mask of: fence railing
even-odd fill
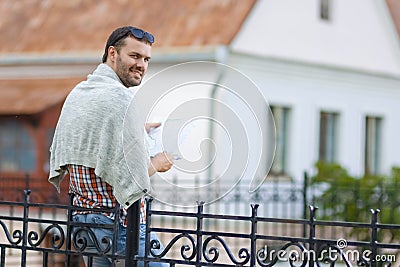
[[[0,267],[9,266],[41,266],[45,267],[66,266],[82,266],[81,256],[87,256],[89,267],[93,266],[93,257],[106,257],[115,262],[125,259],[125,255],[119,255],[116,251],[116,236],[111,239],[96,240],[93,229],[109,229],[117,234],[119,227],[119,218],[118,206],[113,209],[96,209],[96,212],[113,212],[116,217],[113,224],[91,223],[79,223],[72,220],[73,211],[88,210],[84,208],[77,208],[72,205],[72,197],[69,197],[69,205],[56,204],[30,203],[31,190],[24,190],[24,202],[0,201]],[[127,235],[127,248],[129,259],[137,253],[138,247],[137,243],[139,231],[138,218],[135,214],[139,214],[139,201],[128,210],[129,218],[128,226],[130,230]],[[94,246],[98,248],[96,252],[87,251],[89,240],[94,241]],[[130,264],[126,266],[134,266]]]
[[[170,235],[163,251],[158,254],[151,253],[149,248],[158,248],[159,244],[146,236],[146,248],[152,257],[139,257],[138,260],[154,261],[153,256],[159,261],[168,263],[172,266],[179,265],[210,266],[274,266],[278,263],[287,263],[286,266],[320,266],[328,263],[331,267],[341,263],[345,266],[389,266],[400,261],[400,244],[383,241],[388,237],[388,231],[400,231],[400,225],[378,224],[379,210],[371,210],[371,221],[367,223],[320,221],[316,217],[317,207],[309,206],[309,219],[285,219],[261,217],[257,214],[259,207],[258,203],[251,205],[251,216],[220,215],[204,213],[202,204],[200,203],[195,213],[174,212],[157,210],[151,210],[151,200],[147,208],[147,235],[151,232],[161,233]],[[188,217],[193,219],[193,228],[187,227],[183,229],[178,227],[164,228],[153,226],[153,216],[179,217],[183,219]],[[240,221],[242,224],[241,228],[234,231],[213,229],[204,227],[205,220],[227,220]],[[306,236],[302,231],[290,236],[268,233],[268,227],[275,224],[287,224],[291,227],[301,229],[306,228]],[[369,229],[370,235],[362,241],[352,238],[351,231],[356,228]],[[324,238],[324,232],[326,228],[336,228],[340,229],[335,239]]]
[[[199,191],[197,200],[201,201],[205,201],[204,196],[209,200],[216,200],[210,205],[206,204],[204,208],[206,212],[238,215],[247,214],[249,203],[263,203],[263,207],[260,207],[259,214],[263,216],[286,218],[303,218],[308,205],[307,200],[311,198],[306,194],[312,192],[308,188],[307,180],[297,181],[268,178],[267,182],[265,183],[254,192],[249,192],[249,186],[246,182],[241,182],[233,186],[229,183],[217,182],[211,187],[207,187],[206,195],[203,191],[205,187],[195,186],[201,183],[195,180],[191,186]],[[160,209],[183,206],[189,204],[193,204],[194,197],[191,195],[178,194],[173,190],[168,190],[169,188],[165,181],[161,181],[160,184],[152,184],[153,191],[162,194],[162,201],[155,201],[156,207]],[[172,184],[186,188],[188,186],[177,179],[172,180]],[[155,198],[158,199],[156,194]]]
[[[27,173],[26,175],[17,177],[15,176],[0,176],[0,201],[9,201],[24,202],[24,195],[20,193],[27,189],[28,189],[35,193],[30,197],[32,201],[40,203],[47,203],[68,204],[68,191],[69,183],[68,179],[64,179],[64,180],[61,184],[61,190],[59,194],[53,185],[48,182],[46,177],[33,177]]]
[[[207,189],[208,198],[219,199],[211,205],[205,205],[204,210],[209,213],[219,213],[229,215],[244,215],[248,213],[248,203],[262,203],[258,210],[259,216],[282,218],[306,218],[308,213],[308,206],[312,204],[319,207],[320,216],[327,219],[345,220],[334,214],[342,214],[346,216],[346,212],[352,213],[351,208],[341,213],[342,206],[336,200],[344,197],[349,202],[356,206],[355,215],[346,217],[356,217],[358,220],[365,221],[369,219],[357,215],[362,207],[365,211],[370,208],[395,210],[400,208],[400,198],[388,197],[380,192],[391,192],[390,195],[396,195],[398,184],[378,184],[374,191],[374,195],[364,190],[362,186],[348,187],[333,184],[328,194],[327,188],[322,184],[312,184],[306,172],[303,178],[297,180],[270,178],[255,192],[249,193],[248,186],[240,183],[232,188],[223,183],[217,183],[211,188]],[[68,179],[64,179],[60,195],[45,177],[31,177],[27,174],[23,177],[0,177],[0,200],[23,201],[24,196],[20,192],[28,188],[34,193],[31,197],[32,202],[68,204]],[[156,183],[152,185],[154,192],[162,192],[163,201],[154,201],[154,207],[162,210],[167,209],[177,211],[193,211],[193,209],[178,209],[174,208],[190,202],[181,194],[177,195],[173,190],[166,190],[163,183]],[[360,196],[371,195],[371,199],[377,197],[381,201],[375,201],[373,205],[368,206],[367,201],[360,203]],[[178,186],[186,186],[185,181],[175,177],[171,183]],[[397,213],[390,213],[391,219],[384,221],[390,223],[398,223],[395,217]],[[201,178],[195,177],[191,185],[201,184]],[[204,199],[199,196],[199,201]],[[198,186],[199,191],[203,190]]]
[[[393,266],[399,262],[400,244],[391,241],[391,234],[400,232],[400,225],[383,224],[379,223],[379,210],[371,210],[371,218],[369,223],[322,221],[318,220],[317,208],[310,206],[307,219],[295,219],[264,217],[258,214],[260,204],[253,204],[249,207],[250,215],[236,215],[216,214],[204,212],[204,203],[199,203],[195,212],[187,212],[160,210],[153,209],[151,199],[147,206],[145,256],[137,256],[138,227],[136,223],[138,208],[129,211],[130,215],[127,236],[128,243],[125,255],[117,255],[116,250],[116,240],[97,240],[98,252],[87,252],[86,247],[88,240],[78,236],[78,232],[86,232],[89,239],[95,237],[91,232],[93,228],[107,228],[117,232],[117,223],[112,225],[76,223],[71,220],[72,212],[76,208],[71,205],[29,203],[30,191],[26,189],[24,202],[0,202],[1,213],[0,218],[0,267],[7,266],[35,266],[30,257],[35,254],[39,266],[81,266],[80,256],[84,255],[89,257],[89,266],[91,266],[93,257],[106,257],[115,262],[125,259],[125,266],[134,266],[136,261],[143,261],[145,267],[151,262],[163,262],[173,266],[279,266],[320,266],[327,263],[331,266]],[[156,241],[150,239],[150,232],[158,234],[164,246],[157,255],[150,248],[157,248],[161,245]],[[289,235],[274,231],[284,225],[293,230]],[[11,251],[21,260],[14,265],[9,262]],[[352,235],[356,229],[364,229],[364,237]],[[238,223],[234,228],[226,227],[225,221],[234,221]],[[175,223],[160,226],[163,217]],[[327,237],[326,232],[335,233],[334,236]],[[13,212],[2,212],[7,209]]]

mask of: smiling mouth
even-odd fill
[[[142,72],[135,70],[133,72],[134,74],[139,76],[142,77]]]

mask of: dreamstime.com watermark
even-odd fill
[[[336,243],[336,247],[329,247],[318,252],[311,250],[292,249],[288,250],[278,250],[270,249],[266,244],[263,249],[258,250],[257,255],[258,260],[262,262],[270,262],[277,258],[278,261],[286,261],[300,262],[307,261],[312,259],[314,261],[323,262],[328,260],[332,262],[343,261],[357,262],[361,261],[370,262],[396,262],[396,255],[384,255],[386,254],[378,255],[373,255],[372,251],[367,249],[361,251],[353,249],[349,249],[345,250],[347,246],[347,241],[344,239],[338,239]]]

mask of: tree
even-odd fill
[[[362,177],[351,177],[343,167],[338,164],[316,162],[317,174],[311,180],[311,184],[315,193],[312,201],[314,205],[319,207],[319,214],[323,220],[340,220],[354,222],[369,222],[371,219],[371,209],[380,209],[379,222],[383,224],[400,224],[400,167],[393,167],[390,176],[378,175],[365,175]],[[391,242],[396,241],[400,242],[400,233],[395,231],[385,230],[381,230],[379,234],[381,238],[388,238]],[[363,241],[368,239],[369,234],[367,229],[354,229],[351,234],[356,236]]]

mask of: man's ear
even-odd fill
[[[117,51],[115,47],[114,46],[110,46],[108,49],[108,57],[107,57],[111,62],[115,62],[117,54]]]

